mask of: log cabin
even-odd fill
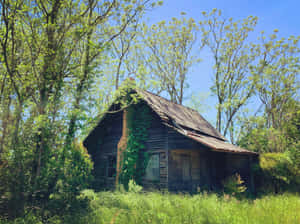
[[[149,107],[151,116],[151,123],[147,131],[147,138],[144,143],[143,151],[148,152],[149,158],[143,179],[142,184],[145,189],[167,189],[170,191],[185,191],[192,192],[197,189],[218,190],[222,189],[223,180],[227,177],[238,173],[250,191],[254,191],[254,179],[251,166],[258,161],[258,154],[231,144],[207,121],[195,110],[172,102],[160,96],[156,95],[144,90],[134,89],[132,91],[142,98],[138,105]],[[126,109],[121,109],[115,102],[104,115],[96,126],[89,134],[86,138],[83,143],[91,156],[94,163],[94,176],[99,189],[114,189],[118,181],[122,157],[122,145],[126,144],[126,136],[128,138],[126,116]]]

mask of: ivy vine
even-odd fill
[[[122,169],[120,173],[119,180],[127,190],[128,186],[129,180],[133,179],[137,184],[142,185],[142,179],[145,174],[146,168],[149,160],[149,156],[145,149],[145,143],[148,137],[148,130],[150,127],[152,118],[150,108],[146,104],[142,103],[130,105],[127,110],[128,112],[126,117],[127,121],[128,135],[126,148],[123,153]]]

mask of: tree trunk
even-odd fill
[[[11,98],[9,95],[7,102],[4,101],[3,105],[7,105],[4,108],[3,115],[1,119],[2,119],[2,134],[0,142],[0,165],[1,163],[1,155],[3,152],[7,141],[6,136],[7,138],[8,126],[10,119],[10,110],[11,102]]]

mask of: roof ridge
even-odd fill
[[[193,109],[188,107],[171,101],[159,95],[149,92],[149,91],[136,88],[135,90],[152,108],[159,116],[164,117],[175,120],[179,125],[184,126],[192,130],[204,133],[210,136],[221,139],[226,141],[226,138],[211,124],[197,111]]]
[[[198,113],[203,117],[198,111],[190,107],[186,106],[182,104],[180,104],[176,102],[174,102],[164,97],[157,94],[151,92],[147,90],[139,89],[140,91],[144,91],[148,93],[161,98],[169,102],[185,108],[189,109]]]

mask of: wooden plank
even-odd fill
[[[167,168],[160,168],[160,175],[167,175]]]
[[[167,181],[166,185],[166,188],[169,189],[169,140],[168,129],[170,129],[166,126],[164,126],[165,142],[166,157],[166,161],[167,175],[166,180],[167,178],[166,183]]]

